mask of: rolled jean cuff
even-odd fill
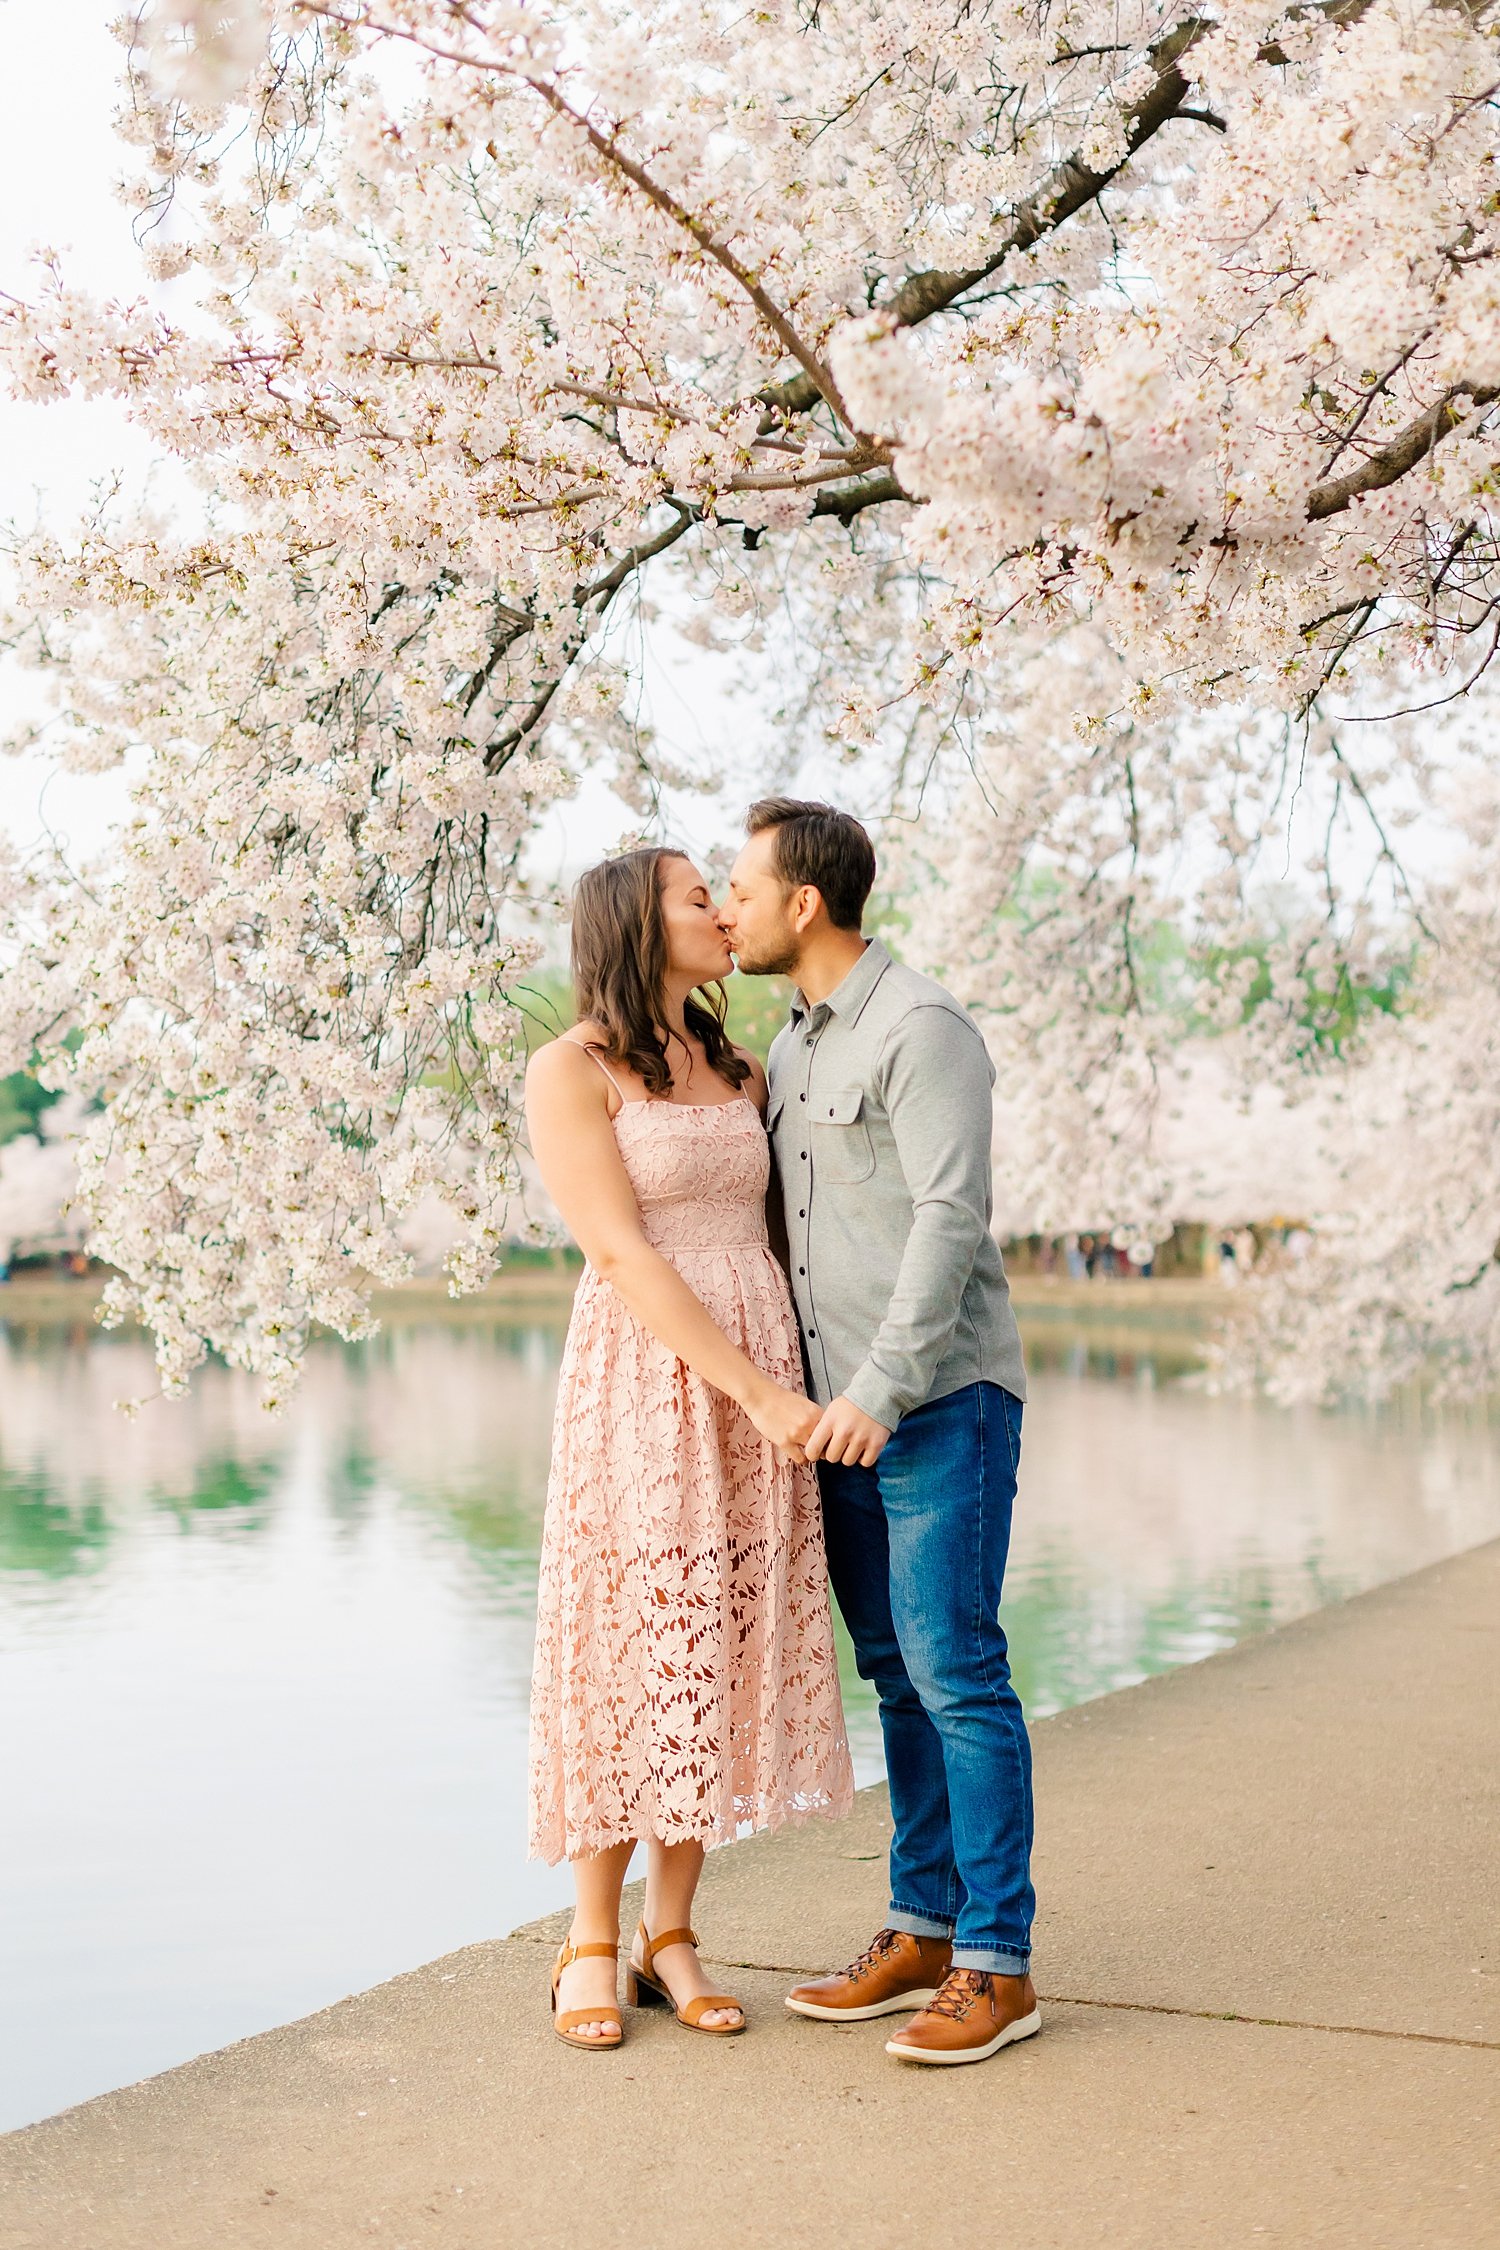
[[[1029,1973],[1030,1955],[976,1946],[954,1946],[951,1963],[952,1968],[964,1968],[1011,1976],[1023,1976]]]
[[[942,1920],[927,1916],[918,1911],[902,1907],[893,1902],[887,1911],[886,1926],[902,1933],[938,1939],[951,1939],[954,1927],[952,1920]]]

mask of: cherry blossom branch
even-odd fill
[[[882,474],[856,484],[820,491],[812,511],[816,518],[834,518],[847,527],[854,517],[868,509],[896,502],[910,502],[911,496],[903,489],[893,471],[887,470]]]
[[[649,202],[683,232],[738,285],[790,357],[795,358],[808,382],[848,427],[854,427],[831,375],[799,335],[790,320],[758,279],[708,225],[687,208],[619,146],[618,134],[605,134],[585,114],[573,108],[556,87],[515,64],[499,59],[478,57],[431,40],[410,29],[376,20],[366,11],[352,18],[326,0],[297,0],[301,12],[339,24],[346,30],[367,29],[381,36],[410,42],[436,58],[466,69],[495,73],[527,86],[559,118],[581,133],[604,163],[627,179]],[[465,10],[455,10],[479,32]]]
[[[1482,409],[1500,399],[1500,385],[1450,385],[1440,398],[1398,434],[1341,477],[1315,487],[1307,498],[1307,520],[1318,522],[1341,512],[1365,493],[1391,486],[1429,456],[1442,438],[1468,420],[1475,409]]]
[[[643,565],[678,542],[701,516],[701,511],[669,499],[675,520],[649,539],[637,542],[598,578],[575,586],[572,599],[578,620],[553,658],[549,679],[516,723],[483,743],[482,755],[486,772],[499,773],[524,743],[534,736],[545,719],[568,672],[583,647],[594,620],[603,613],[619,590]],[[506,613],[506,630],[496,636],[484,665],[475,673],[462,699],[462,709],[471,710],[503,662],[536,626],[536,616]]]
[[[627,579],[647,562],[676,544],[695,523],[701,520],[701,510],[668,495],[666,504],[675,511],[676,520],[650,539],[638,543],[629,550],[602,576],[575,591],[575,601],[580,610],[594,608],[600,613]]]
[[[1061,160],[1038,188],[1016,205],[1005,237],[982,264],[959,271],[930,270],[907,277],[893,293],[888,307],[897,326],[919,326],[997,273],[1012,256],[1023,254],[1097,200],[1146,144],[1184,111],[1191,85],[1181,66],[1194,47],[1218,27],[1214,18],[1192,16],[1173,28],[1149,48],[1146,56],[1155,73],[1152,84],[1120,113],[1126,129],[1126,151],[1114,165],[1096,169],[1076,151]],[[794,377],[783,383],[768,385],[756,395],[771,414],[789,417],[811,410],[818,392],[802,378]],[[1357,22],[1374,0],[1327,0],[1324,5],[1290,13],[1317,14],[1341,23]],[[1287,57],[1273,42],[1259,50],[1266,63],[1284,63]]]

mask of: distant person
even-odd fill
[[[939,984],[902,966],[860,929],[876,866],[868,835],[855,819],[823,804],[773,798],[752,806],[721,919],[744,975],[786,975],[798,988],[769,1058],[769,1122],[780,1185],[786,1249],[810,1389],[823,1410],[803,1449],[819,1465],[829,1569],[862,1676],[878,1688],[893,1818],[890,1902],[881,1928],[847,1969],[794,1987],[787,2007],[832,2024],[911,2013],[886,2050],[905,2062],[948,2065],[980,2061],[1041,2027],[1030,1971],[1032,1805],[1030,1747],[998,1617],[1016,1486],[1026,1374],[1001,1257],[990,1228],[993,1065],[973,1019]]]
[[[1070,1281],[1081,1281],[1087,1278],[1087,1267],[1077,1234],[1068,1234],[1064,1240],[1064,1256],[1067,1276]]]
[[[582,1021],[531,1057],[526,1102],[532,1149],[544,1182],[586,1258],[562,1358],[543,1540],[531,1712],[530,1856],[571,1862],[577,1895],[571,1929],[551,1975],[555,2030],[572,2046],[596,2051],[621,2044],[617,1975],[621,1889],[638,1841],[649,1846],[644,1907],[626,1971],[626,1999],[666,2002],[688,2028],[724,2036],[745,2028],[739,2002],[713,1990],[698,1961],[691,1910],[706,1845],[755,1828],[849,1809],[853,1783],[840,1699],[816,1481],[803,1450],[821,1417],[804,1390],[796,1324],[786,1278],[768,1243],[764,1072],[725,1032],[723,979],[732,957],[703,876],[678,852],[641,848],[594,867],[577,884],[572,933],[573,984]]]

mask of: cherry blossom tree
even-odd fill
[[[14,1256],[79,1252],[84,1246],[85,1221],[75,1202],[77,1175],[74,1145],[85,1124],[84,1104],[76,1094],[48,1107],[40,1116],[36,1133],[18,1133],[0,1146],[0,1270],[7,1270]]]
[[[1038,1164],[1106,1167],[1121,1218],[1149,1228],[1168,1203],[1152,1122],[1184,1006],[1237,1027],[1253,1073],[1355,1068],[1329,1027],[1420,938],[1432,960],[1422,1023],[1463,1020],[1485,952],[1466,901],[1497,872],[1483,849],[1468,891],[1431,898],[1403,862],[1400,824],[1425,811],[1429,733],[1394,710],[1464,696],[1496,647],[1500,288],[1495,269],[1500,35],[1484,0],[1221,0],[1205,10],[1051,0],[1018,11],[939,0],[771,0],[744,16],[689,0],[564,0],[549,11],[479,0],[155,0],[126,19],[125,139],[157,300],[95,303],[54,263],[3,314],[9,380],[24,397],[117,396],[198,487],[176,515],[106,508],[76,533],[21,541],[11,637],[56,679],[58,756],[87,771],[130,763],[134,807],[108,866],[10,865],[2,1069],[40,1048],[57,1078],[108,1097],[81,1157],[96,1249],[120,1269],[111,1305],[146,1315],[169,1390],[214,1346],[284,1391],[313,1320],[361,1333],[367,1284],[401,1272],[400,1214],[437,1192],[461,1222],[454,1286],[484,1278],[516,1175],[513,1087],[535,909],[525,844],[545,806],[591,766],[645,812],[673,773],[636,723],[623,614],[701,639],[781,709],[781,760],[834,771],[889,821],[890,863],[912,897],[911,945],[979,1006],[1030,1106]],[[1491,1157],[1464,1244],[1431,1268],[1431,1337],[1460,1299],[1470,1367],[1496,1359],[1499,1202]],[[1297,899],[1250,968],[1265,880],[1296,855]],[[1359,1363],[1382,1359],[1392,1325],[1361,1296]],[[1152,954],[1165,927],[1189,938],[1175,987]],[[1329,1320],[1313,1381],[1351,1363]]]

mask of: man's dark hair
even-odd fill
[[[754,802],[745,817],[748,835],[775,830],[771,866],[788,887],[811,886],[819,890],[830,920],[839,929],[858,931],[876,872],[875,854],[868,833],[856,818],[824,803],[773,797]]]

